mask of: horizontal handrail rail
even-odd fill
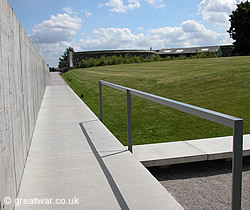
[[[231,116],[217,112],[191,105],[177,101],[151,94],[133,89],[118,85],[104,81],[100,80],[101,85],[102,84],[116,89],[125,92],[129,90],[131,94],[135,95],[160,104],[191,114],[217,123],[220,124],[233,128],[234,124],[235,121],[243,120],[242,119]]]

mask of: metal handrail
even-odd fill
[[[218,123],[228,127],[233,128],[233,146],[232,169],[232,209],[237,210],[241,209],[242,170],[242,155],[243,133],[243,119],[238,118],[217,112],[195,106],[173,100],[158,96],[147,93],[115,84],[100,80],[99,83],[99,108],[100,120],[103,121],[102,98],[102,85],[105,85],[127,93],[127,125],[128,145],[128,149],[132,154],[132,126],[131,103],[131,94],[141,97],[146,99],[166,106],[184,112]]]

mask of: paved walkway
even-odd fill
[[[75,94],[56,73],[50,73],[50,79],[44,97],[37,122],[18,197],[22,203],[15,208],[18,209],[105,209],[141,209],[145,210],[160,209],[183,209],[175,200],[132,154],[126,150],[124,146],[116,139],[91,111]],[[69,202],[72,204],[56,205],[55,202]]]
[[[199,161],[213,160],[224,159],[232,158],[232,154],[233,136],[224,137],[194,140],[176,142],[153,144],[141,145],[137,145],[133,146],[133,154],[145,167],[160,166],[175,164],[196,162]],[[243,136],[243,156],[250,156],[250,134]]]

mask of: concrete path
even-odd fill
[[[160,166],[175,164],[195,162],[199,161],[212,160],[232,158],[232,148],[233,136],[223,137],[206,139],[194,140],[176,142],[153,144],[143,145],[139,145],[133,146],[133,154],[145,167]],[[245,156],[250,155],[250,135],[244,135],[243,140],[243,155]]]
[[[86,105],[85,105],[56,73],[50,73],[50,79],[44,97],[37,122],[18,197],[16,209],[89,209],[134,209],[139,210],[166,209],[170,210],[183,209],[176,201],[144,167],[109,131],[98,119]],[[55,203],[65,203],[63,206]]]

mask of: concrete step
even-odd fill
[[[200,161],[221,159],[225,159],[232,158],[232,150],[233,136],[224,137],[204,139],[183,141],[175,142],[163,143],[155,144],[137,145],[133,146],[133,153],[134,157],[142,163],[146,167],[160,166],[183,163]],[[250,134],[243,136],[243,156],[247,156],[250,155]]]

